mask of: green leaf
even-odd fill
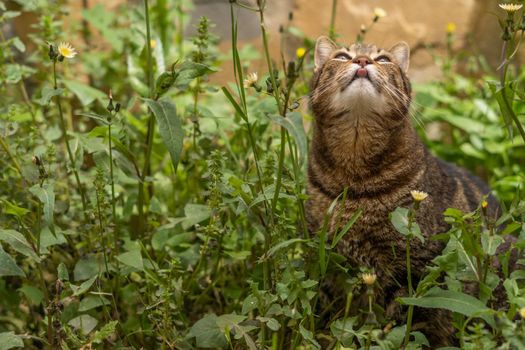
[[[502,87],[499,83],[493,82],[488,82],[490,88],[493,93],[500,108],[501,113],[503,117],[507,130],[511,138],[513,134],[512,121],[513,112],[508,103],[507,104],[507,99],[512,101],[513,97],[513,89],[509,88],[506,86]]]
[[[218,327],[223,331],[227,329],[231,330],[236,325],[237,325],[243,321],[247,318],[247,316],[232,314],[226,314],[218,317],[217,316],[216,322]]]
[[[81,315],[77,317],[74,318],[68,322],[68,325],[78,330],[82,331],[83,334],[88,334],[95,328],[98,323],[97,319],[91,316],[86,314],[87,315]]]
[[[464,315],[468,317],[474,316],[478,316],[483,319],[489,324],[494,327],[495,326],[493,317],[488,314],[491,310],[482,302],[474,297],[461,292],[446,290],[435,287],[428,291],[426,294],[421,297],[413,297],[399,298],[399,300],[402,304],[428,308],[439,308],[444,309]]]
[[[143,258],[142,258],[140,250],[136,249],[119,255],[116,258],[125,265],[132,267],[140,271],[144,271],[144,265]]]
[[[159,132],[164,143],[170,154],[174,168],[175,170],[178,164],[183,144],[184,133],[181,122],[177,115],[175,106],[172,102],[165,100],[156,101],[149,99],[144,99],[154,114],[158,124]]]
[[[30,188],[29,191],[38,198],[43,205],[43,212],[44,216],[43,216],[45,224],[49,227],[52,232],[54,232],[53,215],[55,200],[54,188],[53,184],[48,183],[40,187],[40,185],[35,185]]]
[[[61,262],[58,266],[57,269],[57,273],[58,279],[62,280],[63,281],[69,281],[69,274],[67,268],[64,263]]]
[[[17,37],[11,38],[13,46],[19,51],[23,53],[26,49],[25,44]]]
[[[283,118],[283,117],[279,115],[273,115],[268,117],[274,122],[285,128],[293,138],[299,150],[300,157],[299,164],[302,164],[307,155],[307,139],[306,135],[302,121],[302,117],[300,113],[296,112],[287,113],[287,118]]]
[[[18,276],[25,277],[24,271],[18,266],[13,258],[4,251],[0,244],[0,276]]]
[[[96,275],[84,282],[79,286],[78,286],[72,284],[70,285],[74,296],[78,296],[83,294],[89,290],[97,278],[98,276]]]
[[[499,235],[494,235],[492,234],[488,231],[484,231],[481,235],[481,242],[484,253],[485,253],[491,256],[495,255],[498,248],[503,242],[505,240]]]
[[[88,85],[81,83],[77,81],[69,80],[63,80],[64,85],[77,96],[83,106],[87,106],[97,99],[103,101],[108,99],[107,95],[100,91]]]
[[[252,311],[258,308],[258,299],[255,295],[251,294],[244,299],[242,309],[242,314],[246,315],[247,314]]]
[[[99,261],[97,261],[97,256],[91,255],[86,257],[79,259],[75,265],[73,272],[74,277],[75,281],[81,281],[86,280],[98,275],[102,271],[102,267]]]
[[[47,106],[53,97],[61,95],[64,91],[64,90],[65,89],[61,88],[56,89],[48,87],[44,87],[42,91],[41,96],[40,98],[35,100],[36,103],[42,106]]]
[[[40,262],[41,260],[35,252],[32,247],[27,241],[23,235],[19,232],[14,230],[10,230],[0,229],[0,241],[3,241],[10,245],[13,249],[22,254],[33,259],[37,262]]]
[[[345,319],[339,319],[330,324],[330,329],[333,335],[345,346],[349,346],[352,344],[354,336],[356,336],[356,333],[353,328],[356,320],[355,318],[349,318]]]
[[[358,220],[362,213],[362,209],[359,209],[355,212],[354,212],[341,231],[338,232],[332,242],[331,247],[332,249],[336,247],[336,246],[349,230],[355,223]]]
[[[308,241],[309,240],[298,238],[294,238],[279,243],[274,246],[264,254],[261,258],[261,260],[264,260],[269,258],[274,255],[278,251],[296,243],[303,243]]]
[[[197,78],[210,73],[217,71],[216,69],[200,63],[190,62],[192,61],[186,61],[177,67],[178,71],[176,71],[177,76],[175,81],[175,85],[180,88],[182,88],[189,84],[193,79]]]
[[[102,327],[100,330],[96,331],[91,340],[92,342],[93,343],[98,344],[102,343],[102,342],[113,334],[115,333],[117,324],[118,324],[118,321],[111,321]]]
[[[44,298],[44,294],[40,289],[30,285],[24,284],[21,288],[17,289],[21,292],[26,296],[28,300],[29,300],[35,305],[39,305],[42,301]]]
[[[110,305],[110,301],[108,300],[104,297],[100,295],[89,295],[80,301],[78,311],[80,312],[84,312],[95,308],[101,306],[106,305]]]
[[[13,332],[9,332],[4,332],[0,333],[0,350],[8,350],[14,348],[24,347],[24,344],[21,338]]]
[[[19,218],[21,218],[31,211],[25,208],[20,207],[14,203],[7,200],[2,200],[3,205],[4,203],[3,211],[6,215],[7,214],[13,215]]]
[[[205,316],[194,324],[191,328],[187,336],[189,338],[195,338],[196,342],[196,346],[199,348],[223,348],[228,345],[227,340],[224,334],[222,329],[220,329],[217,323],[218,317],[214,314],[210,314]]]
[[[305,341],[308,343],[316,349],[321,349],[320,345],[319,344],[315,339],[312,332],[308,330],[301,325],[299,327],[300,334],[302,335],[304,341]]]

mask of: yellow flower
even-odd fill
[[[296,50],[296,54],[298,58],[302,58],[305,54],[306,53],[306,49],[304,47],[300,47]]]
[[[247,88],[254,86],[256,84],[258,80],[258,76],[256,72],[255,72],[248,74],[244,80],[244,87]]]
[[[66,42],[61,42],[58,46],[58,50],[59,54],[65,58],[72,58],[76,56],[77,54],[77,52],[74,47],[70,44]]]
[[[488,202],[485,200],[484,199],[481,203],[481,207],[484,209],[486,209],[488,205]]]
[[[386,16],[387,16],[387,12],[382,8],[377,7],[375,8],[374,9],[374,16],[377,18],[382,18]]]
[[[372,273],[363,273],[361,277],[362,277],[363,281],[366,285],[373,285],[375,282],[377,277],[376,274]]]
[[[422,191],[412,190],[410,193],[412,197],[415,201],[420,202],[427,198],[428,196],[428,194]]]
[[[454,33],[456,30],[456,24],[452,22],[449,22],[446,27],[446,32],[450,34]]]
[[[519,311],[520,316],[525,319],[525,307],[522,307]]]
[[[522,8],[523,5],[522,4],[504,3],[503,4],[499,4],[499,7],[508,12],[508,13],[512,13],[517,11]]]
[[[153,49],[155,49],[157,45],[157,43],[155,39],[151,39],[150,42],[150,47]]]

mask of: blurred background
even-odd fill
[[[370,25],[376,11],[380,9],[385,16],[376,22],[366,35],[366,40],[382,47],[389,47],[401,40],[406,41],[412,48],[412,53],[410,76],[414,82],[425,82],[439,77],[442,71],[436,65],[432,55],[439,56],[445,54],[447,32],[454,35],[454,50],[466,49],[473,55],[482,55],[493,69],[500,64],[501,39],[497,16],[501,17],[502,11],[495,0],[442,0],[438,1],[422,0],[336,0],[335,27],[339,42],[346,44],[353,42],[361,27]],[[328,33],[332,12],[332,0],[268,0],[265,20],[270,37],[270,45],[273,56],[278,60],[281,44],[285,54],[294,57],[297,48],[302,45],[301,36],[312,39]],[[195,0],[191,2],[185,0],[161,1],[182,7],[189,17],[184,36],[193,36],[200,16],[207,16],[215,26],[212,31],[218,37],[220,50],[227,55],[231,49],[230,6],[228,0]],[[74,1],[62,1],[67,16],[63,19],[67,25],[78,28],[80,38],[81,26],[88,25],[83,20],[82,12],[102,5],[105,11],[118,12],[121,5],[141,5],[141,0],[79,0]],[[261,45],[258,13],[237,7],[241,45],[251,45],[260,52]],[[11,28],[3,28],[23,38],[32,31],[31,26],[36,20],[31,13],[16,18]],[[231,61],[223,63],[221,72],[213,76],[214,81],[223,82],[231,80]],[[95,29],[94,36],[82,45],[76,45],[83,52],[89,45],[91,50],[105,44]],[[41,2],[46,0],[8,1],[10,8],[16,9],[20,3]],[[263,72],[265,63],[256,59],[252,68]],[[279,35],[279,28],[291,28],[294,35]],[[255,7],[256,0],[241,0],[247,7]],[[175,27],[177,18],[169,18]]]

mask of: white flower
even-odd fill
[[[258,76],[256,72],[255,72],[248,74],[244,80],[244,87],[247,88],[254,86],[256,84],[258,80]]]
[[[523,5],[521,4],[506,3],[502,4],[498,4],[500,5],[498,6],[509,13],[512,13],[517,11],[522,8]]]
[[[412,197],[415,201],[420,202],[427,198],[428,196],[428,194],[422,191],[412,190],[410,193]]]
[[[386,16],[387,16],[387,12],[382,8],[377,7],[375,8],[374,9],[374,16],[378,18],[382,18]]]
[[[73,46],[69,43],[65,42],[61,42],[58,46],[58,50],[59,54],[65,58],[72,58],[76,56],[77,54],[77,52]]]

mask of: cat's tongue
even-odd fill
[[[368,73],[366,69],[367,68],[359,68],[357,71],[357,76],[362,78],[367,77]]]

